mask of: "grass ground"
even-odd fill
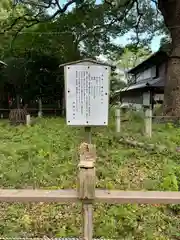
[[[13,188],[34,188],[53,189],[76,188],[76,178],[78,158],[77,153],[78,146],[83,138],[83,130],[77,128],[67,127],[63,119],[42,119],[32,127],[10,127],[7,122],[0,121],[0,187]],[[176,153],[175,148],[178,144],[180,139],[180,129],[175,128],[171,125],[167,125],[155,126],[156,133],[152,140],[145,139],[141,134],[139,129],[143,126],[141,120],[137,117],[129,118],[131,124],[123,123],[123,135],[131,136],[142,141],[161,142],[175,151],[170,153],[158,152],[132,148],[120,144],[114,136],[114,127],[112,119],[109,128],[93,128],[93,141],[97,146],[97,152],[98,156],[97,163],[97,187],[101,188],[129,190],[173,190],[178,191],[180,187],[180,180],[179,153]],[[179,206],[170,205],[166,206],[162,205],[118,205],[95,205],[94,224],[94,236],[98,237],[122,239],[152,240],[167,240],[180,239],[180,210]],[[41,237],[45,236],[52,237],[62,237],[79,236],[81,223],[81,210],[80,206],[74,204],[70,205],[46,204],[42,203],[36,204],[5,204],[0,204],[0,237]]]

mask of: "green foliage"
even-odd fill
[[[168,33],[166,36],[161,39],[160,46],[160,50],[166,52],[168,55],[171,51],[171,46],[172,48],[171,43],[171,39],[169,35],[168,37]]]
[[[126,85],[126,81],[125,83],[124,79],[125,81],[124,76],[122,76],[119,74],[112,72],[110,79],[110,85],[111,95],[112,97],[115,93],[117,91],[125,87]]]
[[[173,174],[166,176],[163,180],[162,184],[162,188],[164,191],[169,190],[174,191],[178,191],[178,184],[176,176]]]
[[[145,48],[146,47],[137,47],[136,45],[130,44],[132,45],[127,45],[123,50],[123,51],[122,55],[118,56],[117,54],[116,59],[118,60],[118,64],[124,71],[131,70],[129,69],[133,68],[142,62],[150,56],[151,54],[150,50]]]
[[[32,127],[21,126],[14,128],[10,127],[5,121],[0,122],[1,137],[0,156],[0,179],[1,187],[14,188],[34,188],[53,189],[76,188],[76,179],[78,159],[78,147],[83,138],[83,129],[73,128],[66,126],[63,119],[41,119],[37,124]],[[178,155],[167,154],[152,152],[147,152],[141,149],[133,149],[121,145],[114,137],[114,125],[113,116],[111,116],[110,124],[108,128],[93,128],[93,141],[97,147],[98,160],[96,164],[97,174],[97,182],[96,186],[100,188],[130,190],[148,190],[152,186],[151,190],[177,190],[177,182],[179,186],[179,174]],[[180,220],[178,206],[148,205],[144,205],[128,204],[119,206],[102,204],[95,204],[94,223],[94,237],[98,237],[122,239],[144,239],[148,240],[155,239],[162,239],[171,240],[178,236]],[[81,227],[81,206],[71,205],[47,204],[42,203],[36,204],[5,204],[1,203],[0,206],[1,213],[0,236],[7,237],[66,237],[79,236]],[[168,141],[174,142],[172,140],[174,129],[166,129],[163,134],[168,136]],[[136,124],[133,124],[133,131],[138,121],[132,120]],[[140,136],[133,132],[137,138]],[[154,141],[159,138],[157,135]],[[163,133],[159,130],[158,134]],[[161,127],[156,128],[161,130]]]
[[[59,69],[59,65],[65,63],[89,57],[90,58],[95,58],[101,54],[107,54],[110,52],[121,48],[111,43],[111,36],[113,32],[113,27],[107,27],[106,20],[106,13],[104,5],[97,5],[92,1],[88,3],[84,3],[83,7],[79,5],[70,12],[58,16],[55,21],[48,21],[36,24],[29,28],[24,28],[26,20],[30,25],[31,21],[20,17],[27,9],[20,5],[13,10],[14,16],[7,15],[7,16],[2,15],[4,22],[3,28],[8,29],[5,34],[0,35],[1,42],[0,47],[0,59],[4,59],[8,63],[8,67],[1,72],[1,88],[2,90],[7,83],[12,96],[15,97],[19,94],[27,101],[30,99],[35,99],[41,95],[45,97],[50,96],[61,99],[63,94],[64,81],[63,76],[63,68]],[[33,14],[32,9],[29,9],[30,13],[26,15]],[[20,34],[16,34],[19,30],[20,28],[21,30]],[[15,21],[16,17],[18,17],[18,22]],[[14,9],[9,5],[10,10]],[[7,7],[5,6],[3,11],[5,11]],[[13,26],[13,21],[17,23]]]

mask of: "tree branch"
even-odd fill
[[[158,1],[156,0],[151,0],[156,6],[158,9]]]
[[[56,5],[57,3],[58,9],[61,9],[59,2],[59,0],[55,0]]]
[[[62,7],[61,8],[58,2],[58,10],[49,17],[42,19],[39,18],[42,12],[40,11],[33,17],[32,18],[27,14],[20,16],[14,20],[12,24],[1,32],[0,33],[0,34],[4,34],[4,33],[9,31],[13,29],[13,27],[19,23],[19,21],[23,20],[24,21],[28,24],[26,25],[22,28],[20,27],[21,30],[25,28],[29,28],[39,23],[44,23],[42,22],[50,21],[56,17],[58,15],[63,13],[67,10],[69,6],[76,2],[76,0],[70,0]],[[47,7],[47,8],[51,6],[53,3],[54,2],[50,1],[48,6]],[[37,5],[35,6],[42,7],[41,5]],[[54,0],[56,1],[55,4],[59,1],[58,0]],[[23,4],[27,4],[29,3],[25,3]],[[30,25],[29,23],[31,23]],[[19,31],[18,32],[19,34]]]
[[[137,41],[136,45],[138,45],[140,41],[139,39],[139,35],[138,31],[140,22],[143,15],[143,13],[141,13],[139,8],[139,4],[138,0],[135,0],[136,4],[136,9],[138,17],[137,22],[135,26],[135,30]]]
[[[60,4],[59,6],[60,8],[51,16],[44,21],[49,21],[53,19],[58,15],[63,13],[67,10],[69,6],[76,2],[76,0],[71,0],[63,6],[63,8],[60,7]]]
[[[15,0],[15,7],[16,5],[21,3],[25,5],[29,5],[41,8],[46,8],[47,9],[51,7],[52,4],[53,6],[53,0],[49,0],[48,5],[45,5],[34,3],[34,1],[28,0],[30,1],[19,0]]]
[[[105,0],[105,4],[106,3],[112,6],[112,7],[116,7],[115,6],[119,8],[126,7],[135,0],[127,0],[119,1],[119,2],[118,4],[118,0],[115,1],[111,0]]]
[[[92,29],[91,29],[87,32],[81,36],[77,40],[77,44],[78,44],[82,41],[87,38],[89,34],[94,34],[94,35],[101,30],[104,31],[105,29],[109,29],[116,21],[122,22],[125,17],[131,9],[132,8],[132,4],[131,6],[130,3],[133,4],[135,4],[131,1],[133,0],[128,0],[126,3],[127,5],[123,5],[120,7],[125,7],[123,13],[122,11],[122,15],[119,17],[117,17],[113,19],[108,23],[105,23],[103,27],[102,25],[96,26]],[[127,6],[129,5],[129,7],[127,7]]]
[[[27,21],[29,20],[25,18],[29,16],[30,15],[26,14],[22,16],[20,16],[13,21],[12,24],[1,32],[0,33],[0,34],[4,34],[4,33],[9,31],[10,30],[17,24],[18,24],[19,21],[23,19],[23,20],[27,20]]]

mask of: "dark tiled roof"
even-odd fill
[[[156,79],[150,79],[144,80],[132,85],[125,88],[121,89],[121,92],[128,91],[141,88],[152,87],[164,87],[164,82],[162,78],[158,78]]]

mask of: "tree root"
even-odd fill
[[[169,151],[166,146],[160,145],[159,146],[156,144],[149,144],[141,142],[136,141],[134,140],[126,139],[122,137],[119,140],[119,142],[125,145],[126,144],[131,146],[136,147],[142,148],[148,151],[150,151],[154,150],[162,152],[165,151]]]

